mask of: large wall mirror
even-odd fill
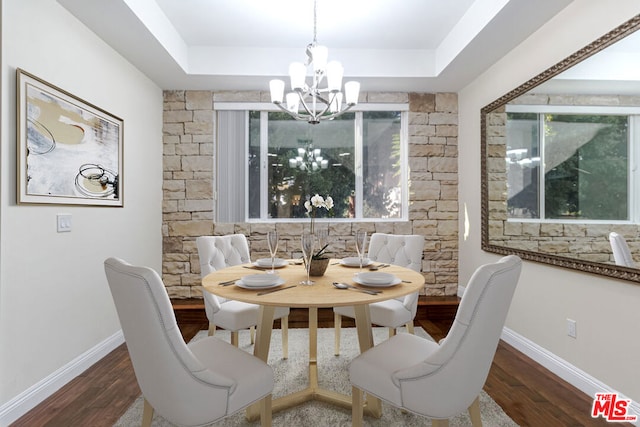
[[[640,30],[640,14],[534,78],[483,108],[481,112],[482,169],[482,250],[502,254],[516,254],[526,259],[632,281],[640,282]],[[635,262],[631,267],[616,264],[609,239],[611,231],[625,238]]]

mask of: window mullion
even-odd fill
[[[268,112],[263,110],[260,114],[260,188],[260,218],[264,220],[268,218],[269,211],[268,206],[269,187],[268,184],[269,179],[268,172]]]
[[[364,146],[363,139],[363,112],[356,112],[355,115],[354,132],[355,142],[355,166],[355,215],[355,219],[360,220],[364,217],[363,212],[363,196],[364,192],[363,185],[363,161],[364,157],[363,146]]]
[[[546,219],[545,194],[545,175],[546,171],[545,160],[545,148],[546,144],[545,123],[545,114],[539,114],[539,138],[540,162],[538,174],[539,190],[539,199],[538,203],[539,207],[539,219]]]
[[[408,125],[409,119],[407,110],[401,113],[401,139],[400,143],[401,173],[401,197],[402,201],[401,208],[401,219],[408,220],[409,180],[408,144],[409,136]]]
[[[628,135],[627,139],[628,143],[629,173],[628,172],[629,188],[628,192],[630,200],[628,207],[630,210],[628,214],[629,221],[637,224],[640,220],[639,214],[640,210],[640,197],[638,193],[640,190],[640,185],[637,185],[639,175],[638,170],[640,152],[639,146],[640,142],[640,135],[637,133],[640,116],[634,115],[629,116],[628,129]]]

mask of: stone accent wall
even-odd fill
[[[305,224],[301,223],[216,223],[214,216],[214,193],[215,179],[214,162],[215,105],[225,102],[269,102],[269,92],[222,92],[174,90],[164,92],[163,144],[164,148],[163,219],[163,279],[171,298],[201,298],[201,276],[195,240],[197,236],[242,233],[248,237],[253,259],[268,256],[265,234],[276,226],[281,236],[279,256],[294,257],[299,255],[299,237]],[[410,191],[409,222],[355,222],[317,223],[316,228],[328,227],[331,238],[330,254],[337,258],[353,255],[353,235],[358,228],[373,232],[425,235],[423,269],[426,283],[424,292],[429,295],[456,295],[458,286],[458,180],[457,157],[458,113],[457,95],[452,93],[362,93],[360,103],[408,103],[410,108],[409,119],[409,141]]]
[[[487,114],[487,165],[489,192],[489,234],[491,244],[515,249],[524,250],[589,261],[615,264],[608,236],[610,232],[614,231],[624,236],[632,252],[640,257],[640,226],[633,224],[594,224],[558,222],[540,222],[507,220],[506,135],[506,109],[502,107]],[[525,105],[624,106],[640,106],[640,97],[613,95],[553,95],[532,93],[520,97],[509,103]],[[635,261],[640,262],[640,258]]]

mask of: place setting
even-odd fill
[[[394,286],[402,283],[402,280],[393,274],[389,273],[381,272],[361,272],[354,275],[353,280],[357,284],[369,287],[384,288]]]

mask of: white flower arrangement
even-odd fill
[[[316,214],[318,210],[324,208],[329,212],[333,208],[334,204],[332,197],[328,196],[324,198],[316,193],[310,200],[305,201],[304,205],[307,212],[311,220],[311,225],[310,230],[313,235],[314,231],[314,226]],[[324,252],[328,245],[328,243],[316,253],[311,257],[314,259],[323,259]]]
[[[308,215],[315,219],[316,209],[324,208],[328,211],[332,209],[334,205],[333,200],[331,196],[327,196],[326,199],[317,194],[311,198],[310,202],[309,200],[305,201],[304,205]]]

